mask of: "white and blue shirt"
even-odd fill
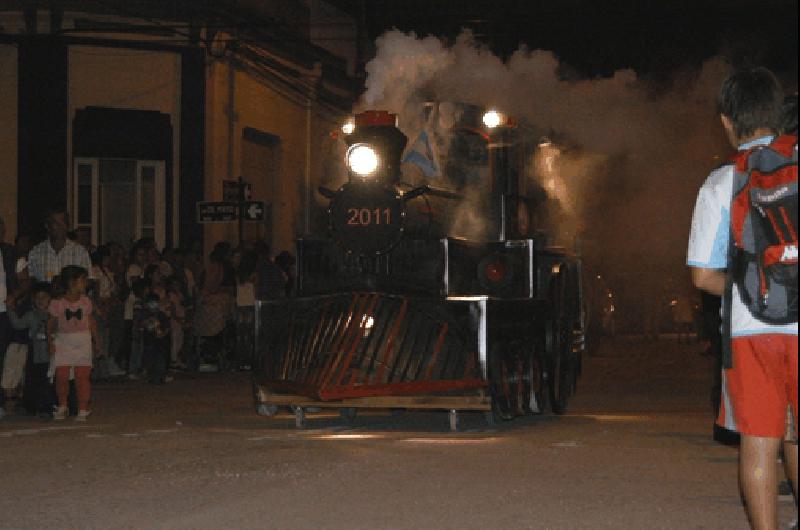
[[[713,170],[699,191],[694,211],[687,253],[687,265],[694,268],[715,269],[723,269],[727,268],[728,248],[730,240],[730,209],[735,168],[732,163]],[[755,318],[741,301],[736,284],[732,294],[731,333],[733,337],[778,333],[797,335],[798,329],[797,323],[786,325],[774,325],[763,322]],[[746,150],[758,145],[767,145],[773,140],[773,136],[765,136],[739,146],[740,151]]]

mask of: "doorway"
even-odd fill
[[[128,248],[135,241],[144,237],[154,239],[158,248],[163,248],[165,244],[165,223],[166,211],[165,188],[165,161],[112,158],[80,158],[74,159],[73,178],[74,188],[73,193],[74,201],[73,208],[74,228],[95,246],[115,241]]]

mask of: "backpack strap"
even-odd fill
[[[729,207],[729,236],[726,263],[726,278],[722,304],[722,367],[728,369],[733,368],[732,347],[732,312],[733,286],[735,282],[735,277],[733,264],[737,254],[732,208],[734,199],[746,186],[749,179],[749,159],[754,149],[738,152],[733,158],[732,192]]]

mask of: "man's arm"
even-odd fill
[[[718,296],[723,296],[725,289],[726,275],[725,270],[694,267],[691,267],[692,279],[694,286],[701,290],[705,291]]]

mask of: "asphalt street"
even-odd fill
[[[13,415],[0,421],[0,528],[150,528],[403,529],[407,528],[658,529],[746,529],[747,521],[737,489],[736,449],[712,442],[709,392],[711,369],[700,344],[622,339],[604,343],[585,363],[584,374],[568,415],[527,417],[489,427],[480,413],[462,413],[459,432],[450,432],[447,413],[375,411],[361,414],[349,425],[333,413],[310,414],[306,429],[298,430],[289,412],[268,419],[254,414],[249,374],[184,374],[168,385],[153,386],[140,382],[96,384],[94,412],[87,423],[45,421]],[[784,526],[797,516],[793,499],[782,497],[779,508]]]

